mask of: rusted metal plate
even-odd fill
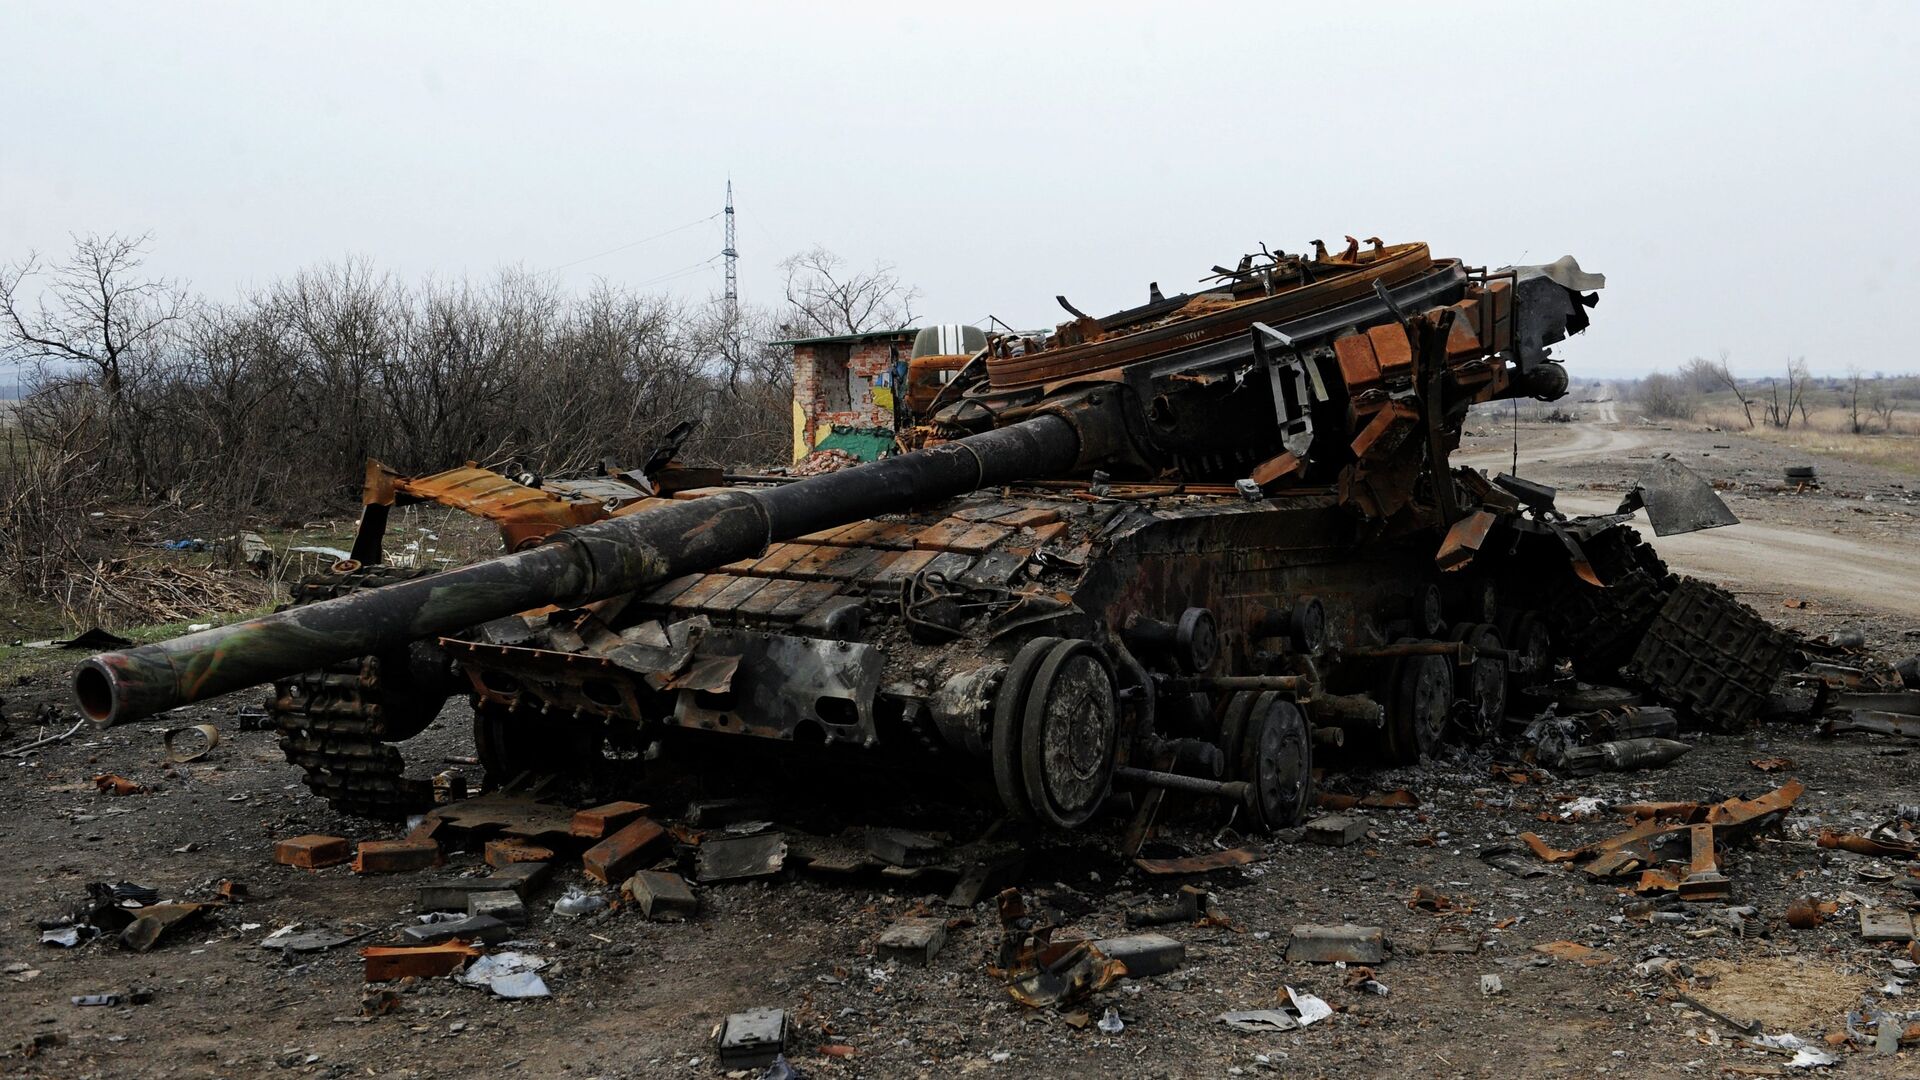
[[[848,581],[861,577],[880,563],[883,557],[894,554],[867,548],[847,548],[841,550],[835,557],[821,568],[822,575],[833,580]]]
[[[1365,334],[1345,334],[1332,342],[1342,379],[1352,393],[1360,393],[1377,386],[1380,379],[1380,366],[1374,354],[1372,344]]]
[[[1831,829],[1821,829],[1816,841],[1820,847],[1843,850],[1871,857],[1898,859],[1920,859],[1920,845],[1902,840],[1881,840],[1868,836],[1852,833],[1844,833]]]
[[[1782,817],[1805,791],[1805,784],[1795,779],[1764,795],[1750,800],[1729,800],[1712,808],[1707,815],[1707,821],[1725,831],[1750,829],[1765,824],[1767,819]]]
[[[641,598],[641,602],[646,605],[663,606],[667,605],[698,583],[706,575],[698,574],[690,574],[667,581]]]
[[[951,550],[954,542],[974,527],[974,523],[958,518],[949,518],[916,533],[914,539],[914,546],[919,549]]]
[[[1061,521],[1062,511],[1055,507],[1040,506],[1014,509],[991,520],[995,523],[1012,528],[1025,528],[1034,529]]]
[[[1714,846],[1714,825],[1702,823],[1689,827],[1690,850],[1689,873],[1679,884],[1678,891],[1683,899],[1690,901],[1725,899],[1730,894],[1730,881],[1721,873]]]
[[[1133,860],[1136,867],[1150,876],[1171,876],[1204,873],[1251,864],[1268,857],[1263,849],[1255,847],[1244,847],[1185,857],[1164,859],[1137,858]]]
[[[517,483],[500,474],[471,464],[424,477],[394,480],[395,491],[421,499],[434,501],[496,522],[520,524],[542,523],[564,528],[586,524],[608,516],[599,500],[572,498]]]
[[[785,572],[794,562],[813,550],[813,546],[799,543],[780,543],[772,546],[754,565],[750,572],[757,576],[776,576]]]
[[[1413,361],[1413,347],[1406,330],[1396,323],[1370,327],[1366,332],[1384,380],[1404,379],[1410,375]]]
[[[1470,563],[1479,550],[1496,519],[1493,514],[1485,510],[1477,510],[1453,524],[1435,558],[1436,565],[1443,571],[1457,570]]]
[[[987,552],[1011,535],[1012,530],[1002,525],[985,523],[976,525],[957,536],[948,546],[948,550],[969,554],[979,554]]]
[[[779,620],[793,620],[799,618],[839,592],[839,586],[831,582],[800,582],[800,587],[784,599],[769,613],[772,618]]]
[[[1355,456],[1362,459],[1381,459],[1390,455],[1413,434],[1418,422],[1418,411],[1412,406],[1395,402],[1389,404],[1374,415],[1352,442],[1351,449]]]
[[[895,582],[904,580],[927,568],[942,552],[930,549],[917,549],[900,553],[898,557],[886,566],[877,569],[871,579],[878,582]]]
[[[1250,473],[1250,477],[1259,487],[1268,488],[1284,480],[1290,480],[1305,474],[1305,464],[1292,452],[1284,452],[1256,466]]]
[[[812,580],[819,580],[828,576],[826,568],[845,554],[847,549],[820,545],[807,548],[782,571],[783,576]]]
[[[875,520],[864,520],[836,529],[826,530],[801,538],[802,542],[849,547],[858,546],[875,547],[908,546],[915,527],[904,523]]]
[[[650,497],[640,499],[616,509],[610,516],[617,517],[626,516],[662,506],[671,505],[673,500],[665,498]]]
[[[1068,529],[1068,522],[1054,522],[1033,527],[1035,542],[1043,545],[1050,542],[1065,534]]]
[[[678,610],[699,611],[706,607],[715,596],[738,579],[730,575],[720,574],[709,574],[703,576],[671,601],[669,605]]]
[[[710,614],[731,614],[762,589],[773,583],[770,579],[750,577],[736,577],[702,606],[702,610]]]
[[[765,586],[744,600],[737,611],[744,616],[768,616],[796,592],[805,587],[805,583],[788,579],[765,579]]]

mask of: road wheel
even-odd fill
[[[1555,659],[1551,634],[1546,622],[1534,611],[1514,612],[1501,619],[1498,632],[1503,642],[1510,643],[1517,654],[1509,670],[1514,685],[1530,687],[1549,681],[1553,675]]]
[[[1105,656],[1089,641],[1064,640],[1055,645],[1037,667],[1026,695],[1020,731],[1022,775],[1029,805],[1042,824],[1071,830],[1089,819],[1109,793],[1118,733],[1119,704],[1115,677]]]
[[[1492,625],[1484,623],[1468,623],[1456,626],[1451,634],[1452,640],[1468,643],[1476,649],[1476,660],[1469,670],[1463,696],[1472,709],[1462,713],[1468,720],[1462,726],[1468,741],[1481,742],[1497,736],[1507,710],[1508,684],[1507,661],[1499,634]]]
[[[1447,657],[1434,655],[1400,657],[1395,663],[1390,674],[1386,713],[1386,740],[1389,760],[1397,764],[1413,764],[1424,754],[1430,754],[1442,741],[1449,711],[1454,700],[1453,663]]]
[[[989,753],[997,794],[1008,813],[1017,820],[1033,820],[1034,814],[1025,792],[1022,774],[1022,741],[1020,731],[1026,703],[1026,696],[1035,672],[1048,653],[1064,639],[1044,636],[1030,640],[1015,654],[996,693],[989,739]]]
[[[1298,707],[1275,692],[1248,693],[1244,718],[1236,733],[1236,742],[1228,745],[1230,778],[1252,784],[1253,794],[1248,807],[1251,823],[1266,832],[1296,825],[1303,820],[1312,799],[1312,742],[1308,722]]]
[[[552,723],[536,710],[508,706],[494,700],[476,699],[473,706],[475,748],[490,787],[500,788],[523,774],[571,776],[586,774],[602,761],[602,735],[596,727],[575,723]]]

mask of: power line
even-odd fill
[[[720,212],[623,245],[549,268],[545,272],[554,272],[636,247],[675,234],[711,221],[721,216]]]
[[[722,258],[721,254],[716,254],[699,262],[654,279],[638,283],[633,288],[644,288],[651,285],[658,284],[694,273],[709,266],[716,260]]]

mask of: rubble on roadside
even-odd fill
[[[577,807],[538,791],[493,792],[448,803],[394,836],[303,834],[277,840],[270,855],[285,875],[378,873],[399,879],[415,902],[385,927],[288,922],[253,940],[290,963],[331,954],[359,959],[369,992],[365,1018],[404,1008],[409,979],[479,988],[500,1007],[529,1007],[572,990],[567,965],[539,943],[631,917],[671,935],[705,919],[715,890],[784,889],[796,882],[924,895],[922,902],[892,905],[866,937],[864,980],[963,978],[1087,1038],[1140,1039],[1143,992],[1187,985],[1223,961],[1216,934],[1286,966],[1269,1000],[1241,1000],[1208,1014],[1238,1038],[1305,1037],[1396,1008],[1405,971],[1465,962],[1464,985],[1488,999],[1515,998],[1535,960],[1586,978],[1634,982],[1650,999],[1696,1016],[1719,1040],[1787,1068],[1860,1054],[1907,1053],[1920,1044],[1920,1011],[1904,1009],[1920,960],[1913,918],[1898,893],[1920,897],[1920,807],[1882,807],[1880,814],[1818,821],[1800,810],[1807,788],[1788,757],[1740,755],[1741,767],[1774,787],[1681,800],[1650,798],[1651,770],[1593,772],[1580,766],[1580,750],[1634,739],[1688,736],[1664,708],[1632,705],[1538,718],[1518,741],[1389,777],[1409,786],[1318,792],[1316,819],[1268,840],[1231,832],[1182,848],[1154,838],[1132,859],[1108,847],[1092,888],[1065,891],[1006,840],[934,829],[872,826],[813,832],[778,802],[699,800],[681,810],[628,801]],[[1789,1030],[1722,1007],[1688,942],[1764,940],[1791,949],[1794,934],[1845,934],[1878,980],[1825,1030]],[[1395,890],[1397,905],[1426,925],[1317,922],[1263,926],[1233,917],[1232,890],[1299,857],[1347,859],[1357,874],[1381,847],[1424,848],[1458,868]],[[160,891],[127,884],[97,886],[87,919],[49,920],[42,930],[79,946],[110,932],[129,947],[167,948],[177,923],[231,936],[230,899],[162,901]],[[1759,849],[1804,862],[1839,859],[1863,885],[1818,889],[1782,905],[1748,902],[1743,866]],[[1618,921],[1576,937],[1529,936],[1525,900],[1563,886],[1619,898]],[[765,1016],[713,1044],[773,1051],[781,1062],[856,1052],[809,1014],[780,1012],[777,1041]],[[1506,821],[1524,813],[1578,836],[1564,849]],[[1439,791],[1462,780],[1476,791],[1468,813],[1486,821],[1485,835],[1461,835],[1459,791]],[[1466,867],[1497,873],[1506,895],[1459,887]]]

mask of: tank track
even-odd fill
[[[1695,579],[1682,578],[1647,629],[1628,665],[1629,675],[1661,699],[1682,709],[1698,722],[1715,730],[1730,732],[1745,730],[1764,706],[1793,649],[1792,640],[1723,589]]]
[[[1546,610],[1552,635],[1574,662],[1576,672],[1583,678],[1598,682],[1614,681],[1633,656],[1635,650],[1677,583],[1676,578],[1634,528],[1615,524],[1582,545],[1593,568],[1608,585],[1604,590],[1595,588],[1566,573]]]
[[[266,705],[279,733],[279,745],[289,761],[303,769],[308,787],[340,813],[397,821],[432,804],[431,782],[405,777],[403,756],[391,743],[381,687],[381,659],[370,655],[277,681]],[[424,576],[432,571],[370,566],[343,574],[312,575],[295,585],[291,607]]]

